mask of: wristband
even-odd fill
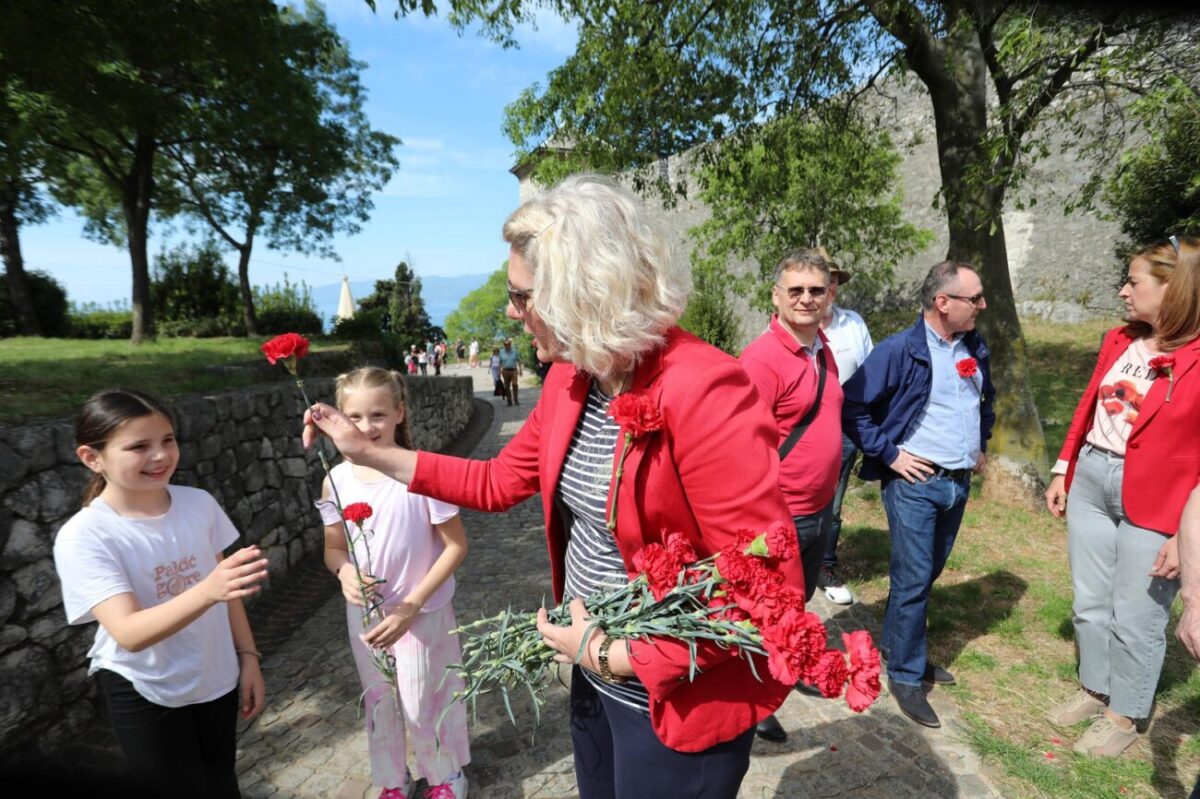
[[[239,656],[246,655],[250,655],[261,661],[262,657],[260,653],[257,651],[249,649],[235,649],[235,653]]]
[[[614,675],[611,670],[608,655],[609,649],[614,639],[606,634],[599,647],[598,654],[599,675],[601,679],[608,683],[619,684],[627,681],[625,678]]]

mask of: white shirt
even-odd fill
[[[837,364],[840,384],[844,384],[863,363],[873,348],[873,342],[867,326],[861,316],[853,311],[834,305],[831,320],[828,325],[821,328],[829,341],[830,348]]]
[[[160,605],[202,581],[214,569],[223,550],[237,541],[238,531],[212,496],[200,489],[170,485],[171,506],[165,514],[151,518],[128,518],[119,514],[98,497],[62,526],[54,543],[54,558],[62,586],[66,618],[71,625],[95,621],[92,608],[111,597],[130,592],[143,609]],[[105,668],[129,680],[141,696],[151,702],[171,708],[213,700],[236,688],[239,672],[226,603],[217,603],[179,632],[135,654],[125,649],[100,625],[90,652],[90,674]]]

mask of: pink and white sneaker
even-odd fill
[[[410,775],[406,774],[404,783],[401,787],[391,788],[384,788],[379,795],[378,799],[414,799],[415,787]]]
[[[461,771],[443,783],[429,788],[424,793],[425,799],[465,799],[467,795],[467,779]]]

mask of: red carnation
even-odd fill
[[[1149,366],[1157,372],[1169,374],[1174,365],[1175,359],[1174,355],[1160,355],[1153,358],[1149,361]]]
[[[1158,373],[1167,375],[1169,382],[1165,401],[1170,402],[1174,379],[1173,370],[1175,359],[1175,355],[1162,355],[1152,358],[1148,365]]]
[[[272,365],[281,360],[306,357],[309,350],[309,340],[296,333],[286,333],[277,336],[264,343],[260,348]]]
[[[650,588],[656,601],[660,601],[677,586],[679,567],[669,551],[660,544],[650,543],[633,555],[633,565],[640,572],[645,574]]]
[[[670,532],[665,535],[666,548],[680,568],[695,562],[698,558],[693,546],[685,535],[679,532]]]
[[[733,587],[745,587],[749,582],[752,566],[751,559],[734,546],[723,548],[717,556],[716,566],[721,578]]]
[[[768,551],[771,557],[781,561],[787,561],[797,556],[799,551],[797,535],[794,526],[775,521],[766,530],[766,542]]]
[[[977,372],[978,366],[976,359],[972,357],[967,357],[956,362],[956,368],[959,376],[963,378],[973,378]]]
[[[874,646],[869,633],[864,630],[857,630],[850,633],[843,633],[843,642],[849,655],[849,684],[846,691],[846,700],[849,707],[855,712],[861,712],[871,705],[881,692],[880,675],[880,654]]]
[[[786,684],[795,684],[810,674],[813,662],[825,651],[826,631],[815,613],[796,610],[789,610],[783,614],[777,623],[762,629],[763,643],[768,653],[768,668],[775,679]]]
[[[636,439],[648,433],[659,430],[663,424],[661,413],[651,398],[647,394],[626,392],[615,397],[609,403],[608,412],[620,426],[621,430]]]
[[[373,510],[369,504],[365,502],[357,502],[346,506],[343,510],[343,517],[346,521],[360,525],[373,515]]]
[[[826,650],[813,666],[810,683],[821,691],[822,695],[826,698],[835,698],[840,696],[848,678],[848,671],[844,654],[837,650]]]

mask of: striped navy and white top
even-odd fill
[[[569,536],[566,554],[565,595],[567,599],[587,597],[622,587],[628,582],[627,572],[613,535],[606,525],[606,507],[619,428],[615,420],[606,413],[610,399],[593,381],[584,411],[569,447],[559,483],[559,498],[566,511],[566,526]],[[599,692],[626,705],[648,713],[649,697],[645,687],[635,679],[618,685],[606,682],[586,669],[581,672]]]

